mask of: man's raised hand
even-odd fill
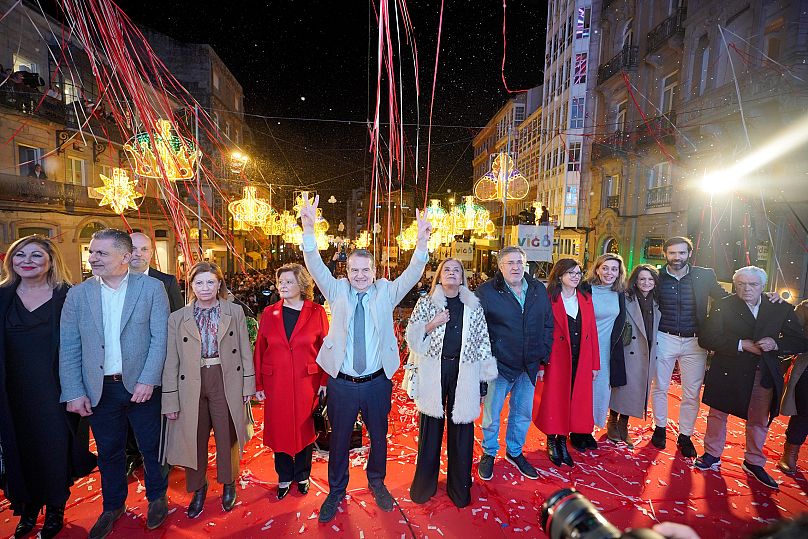
[[[430,236],[432,231],[432,227],[426,216],[426,213],[419,211],[416,207],[416,217],[418,234],[417,239],[417,249],[422,250],[426,250]]]
[[[319,195],[316,195],[311,202],[307,194],[303,196],[303,202],[300,211],[303,233],[314,233],[316,220],[317,220],[317,210],[319,202]]]

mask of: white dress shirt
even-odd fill
[[[127,290],[129,273],[127,273],[116,290],[110,287],[98,276],[101,289],[101,297],[104,334],[104,350],[105,354],[104,367],[104,375],[122,374],[121,328],[121,321],[123,308]]]
[[[761,298],[759,297],[757,302],[754,306],[750,306],[747,302],[746,304],[749,308],[754,318],[757,319],[761,302]],[[743,352],[742,340],[739,340],[738,347],[738,352]]]

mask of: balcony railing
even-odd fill
[[[592,147],[592,157],[593,161],[622,156],[630,149],[630,138],[628,133],[621,131],[617,131],[604,138],[594,141]]]
[[[664,20],[647,34],[647,55],[657,50],[671,37],[678,34],[684,34],[684,30],[683,23],[687,15],[687,6],[682,6],[676,10],[676,12]]]
[[[76,208],[93,209],[103,213],[110,211],[108,207],[99,207],[99,199],[90,196],[88,187],[51,180],[5,174],[0,174],[0,201],[42,204],[50,206],[62,206],[68,211],[72,211]],[[142,213],[148,213],[154,216],[162,216],[159,201],[150,196],[138,200],[139,208]]]
[[[37,116],[57,123],[64,124],[66,117],[64,103],[60,100],[47,96],[43,97],[41,93],[32,91],[19,85],[15,87],[12,83],[8,82],[0,89],[0,105],[12,108],[21,113]]]
[[[657,208],[670,206],[671,203],[672,187],[668,185],[660,187],[652,188],[648,190],[646,206],[648,208]]]
[[[598,84],[601,84],[622,70],[631,70],[636,69],[638,61],[639,50],[639,46],[630,46],[626,45],[621,51],[605,64],[599,66],[598,73]]]
[[[619,195],[613,195],[611,196],[607,196],[606,199],[606,208],[609,208],[614,210],[617,211],[619,207]]]
[[[643,146],[653,144],[658,140],[667,144],[675,144],[676,140],[676,112],[672,110],[663,115],[654,117],[649,119],[647,127],[644,122],[637,125],[636,129],[637,135],[637,146]]]

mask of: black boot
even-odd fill
[[[222,507],[225,512],[232,510],[236,502],[237,495],[236,491],[235,482],[223,485],[222,500]]]
[[[64,525],[64,518],[65,504],[59,506],[47,505],[46,508],[46,514],[44,524],[40,532],[39,537],[42,539],[53,539],[61,531]]]
[[[26,504],[19,522],[15,530],[14,537],[15,539],[19,539],[25,536],[32,531],[36,524],[39,513],[41,509],[41,506],[35,506],[31,504]]]
[[[586,435],[578,433],[571,433],[569,437],[573,448],[582,453],[586,452],[588,448],[585,438]]]
[[[187,516],[192,519],[196,518],[202,513],[206,496],[208,486],[207,483],[202,487],[195,491],[187,510]]]
[[[574,462],[568,450],[567,445],[567,436],[557,436],[557,444],[559,453],[564,464],[565,464],[571,467],[574,466]]]
[[[562,462],[562,457],[559,452],[558,441],[559,435],[547,435],[547,444],[548,456],[551,462],[556,466],[561,466]]]

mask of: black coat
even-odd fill
[[[523,313],[519,302],[510,291],[501,273],[497,272],[496,276],[478,287],[476,291],[484,310],[491,342],[492,354],[496,357],[499,374],[510,381],[514,381],[522,372],[526,372],[534,384],[538,374],[539,365],[548,361],[553,339],[553,316],[550,301],[544,284],[525,273],[528,288]]]
[[[155,269],[150,267],[148,271],[148,276],[158,279],[164,284],[169,301],[170,311],[175,312],[186,305],[179,287],[178,282],[175,276],[161,272]]]
[[[627,375],[625,361],[625,352],[622,339],[622,335],[627,315],[625,294],[618,293],[619,313],[617,318],[614,323],[610,338],[610,387],[621,387],[627,385]]]
[[[5,330],[0,326],[0,442],[6,474],[5,482],[1,486],[10,502],[15,513],[21,510],[20,501],[28,498],[25,480],[21,473],[20,454],[24,449],[18,447],[10,406],[7,396],[6,383]],[[68,424],[71,435],[69,464],[72,477],[76,478],[88,475],[96,467],[96,456],[89,451],[89,425],[86,419],[65,410],[64,417]],[[43,383],[52,383],[59,387],[58,357],[60,331],[59,330],[60,317],[69,286],[54,289],[51,305],[52,335],[51,345],[53,365],[53,379]],[[0,288],[0,321],[4,321],[7,313],[16,293],[16,286]]]
[[[774,389],[770,409],[770,421],[779,414],[779,409],[784,383],[778,356],[795,354],[808,350],[808,342],[790,304],[784,302],[777,304],[771,302],[763,295],[756,319],[746,303],[735,294],[714,302],[699,339],[699,345],[715,353],[705,378],[704,403],[723,412],[746,419],[756,371],[759,365],[762,374],[761,386]],[[760,356],[744,351],[738,352],[739,342],[744,339],[756,341],[765,337],[771,337],[777,342],[778,350],[765,352]]]

